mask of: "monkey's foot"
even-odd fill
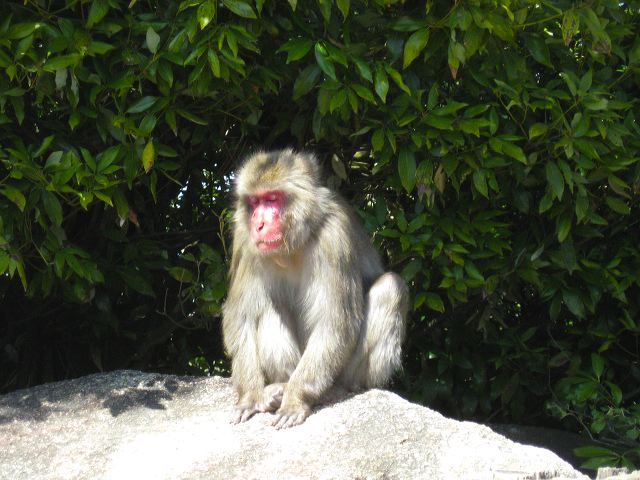
[[[300,424],[304,422],[311,412],[309,408],[305,406],[298,406],[296,407],[282,407],[275,413],[275,417],[271,423],[271,425],[278,429],[289,428]]]
[[[264,388],[263,394],[262,401],[257,404],[256,407],[260,412],[274,412],[279,408],[281,404],[284,391],[285,383],[276,383],[268,385]]]

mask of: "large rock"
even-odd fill
[[[0,478],[7,479],[260,479],[487,479],[587,478],[549,450],[514,443],[485,426],[451,420],[431,410],[411,403],[390,392],[371,390],[317,410],[300,426],[278,431],[268,425],[270,416],[262,413],[244,424],[230,425],[229,420],[234,398],[229,380],[224,378],[180,377],[129,371],[118,371],[17,391],[0,397]]]

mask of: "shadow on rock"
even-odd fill
[[[158,410],[163,410],[167,408],[161,401],[171,401],[174,395],[180,388],[180,383],[176,380],[171,378],[150,380],[137,387],[127,388],[122,390],[109,393],[103,401],[103,406],[109,409],[112,416],[117,416],[131,409],[141,407]]]
[[[196,383],[193,376],[187,382],[178,377],[159,374],[142,374],[141,372],[119,371],[108,376],[97,374],[70,381],[65,381],[43,385],[26,390],[18,390],[0,398],[0,425],[16,421],[43,421],[56,412],[76,410],[93,409],[100,406],[109,410],[112,416],[117,416],[129,410],[142,407],[150,409],[161,410],[166,408],[166,402],[172,401],[174,396],[191,391]]]

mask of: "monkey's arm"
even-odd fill
[[[232,422],[236,423],[245,421],[258,411],[259,405],[262,401],[262,395],[265,384],[264,374],[259,362],[257,343],[257,327],[260,311],[266,300],[266,294],[259,282],[255,280],[255,276],[248,275],[246,261],[240,258],[232,274],[232,279],[227,300],[224,305],[223,328],[223,334],[226,352],[232,357],[232,380],[238,395],[238,401]]]
[[[320,280],[310,290],[314,297],[309,299],[308,312],[304,321],[311,331],[305,350],[297,366],[285,388],[281,406],[273,422],[276,428],[286,428],[302,423],[310,413],[311,407],[333,384],[354,350],[364,317],[364,298],[361,281],[356,270],[345,269],[344,272],[330,271],[318,276]]]

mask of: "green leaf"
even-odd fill
[[[548,161],[545,167],[547,182],[551,186],[551,190],[556,198],[559,200],[562,200],[564,189],[564,179],[560,170],[556,163],[552,161]]]
[[[22,192],[18,189],[14,187],[9,185],[4,186],[0,187],[0,193],[14,203],[20,210],[20,211],[24,211],[26,204],[26,199]]]
[[[18,23],[11,26],[6,34],[6,38],[9,40],[17,40],[22,39],[28,37],[37,29],[42,25],[40,23],[32,22],[27,23]],[[7,16],[8,19],[11,16]]]
[[[148,136],[154,129],[157,122],[157,117],[153,114],[146,114],[142,120],[138,128],[138,130],[142,136]]]
[[[426,292],[425,297],[426,295],[426,301],[429,308],[440,313],[444,313],[445,309],[444,303],[439,295],[435,293],[430,292]]]
[[[354,59],[356,67],[360,76],[364,79],[373,84],[373,78],[371,70],[368,64],[364,60],[360,59]]]
[[[331,99],[329,108],[332,113],[343,105],[347,99],[347,89],[341,89],[333,95]]]
[[[294,83],[293,92],[293,99],[296,100],[310,92],[317,82],[321,72],[320,68],[316,65],[313,64],[306,67],[300,74]]]
[[[422,261],[418,259],[408,262],[401,272],[401,276],[407,283],[412,281],[416,276],[423,268]]]
[[[110,7],[109,6],[108,0],[93,0],[90,7],[87,21],[86,25],[89,29],[102,20],[108,12]]]
[[[628,206],[626,202],[618,198],[610,196],[607,196],[605,200],[610,209],[617,213],[624,215],[628,215],[632,209]]]
[[[133,103],[126,111],[126,113],[139,113],[144,111],[148,109],[154,105],[158,101],[158,97],[152,96],[144,96]]]
[[[331,159],[331,164],[333,172],[342,180],[347,180],[347,174],[346,169],[344,163],[338,156],[334,154]]]
[[[604,28],[602,23],[596,13],[588,6],[587,7],[580,9],[581,19],[584,23],[591,34],[593,38],[592,48],[597,52],[607,54],[611,52],[611,40]]]
[[[445,106],[439,107],[433,109],[431,113],[438,116],[447,116],[457,112],[468,105],[467,103],[454,101],[455,100],[449,100]]]
[[[476,170],[473,174],[473,181],[474,185],[478,192],[486,198],[488,198],[488,189],[486,179],[486,175],[484,170]]]
[[[445,116],[445,117],[432,114],[428,114],[423,118],[423,122],[427,125],[434,128],[442,130],[453,130],[453,126],[455,119],[451,116]]]
[[[465,262],[464,269],[470,279],[476,280],[480,282],[485,282],[485,278],[471,260],[466,260]]]
[[[104,171],[117,159],[121,149],[121,145],[115,145],[100,153],[96,158],[97,165],[95,169],[98,174]]]
[[[547,189],[544,196],[542,198],[539,205],[539,210],[538,208],[539,213],[543,213],[548,210],[550,209],[553,204],[553,194],[550,189]]]
[[[216,52],[212,49],[208,49],[207,54],[208,59],[211,70],[213,74],[216,78],[221,78],[221,70],[220,61],[218,56]]]
[[[202,126],[208,125],[208,121],[186,110],[182,109],[177,109],[176,112],[182,117],[191,122],[200,125],[204,125]]]
[[[579,447],[574,449],[574,453],[579,457],[583,458],[603,456],[608,456],[617,457],[616,453],[608,448],[595,446],[587,446],[583,447]]]
[[[327,76],[333,80],[337,81],[335,70],[333,63],[329,57],[329,54],[325,45],[321,42],[317,42],[315,46],[315,57],[318,65]]]
[[[106,194],[99,191],[95,191],[93,192],[96,197],[97,198],[105,203],[110,206],[113,207],[112,199]]]
[[[42,201],[47,215],[53,224],[57,226],[61,226],[63,219],[63,212],[62,207],[56,195],[46,190],[42,192]]]
[[[416,182],[416,164],[415,153],[408,149],[404,148],[399,152],[398,165],[398,170],[401,183],[405,190],[409,193],[413,190]]]
[[[15,265],[24,290],[26,293],[28,286],[27,279],[23,261],[20,255],[18,258],[14,259]]]
[[[103,55],[114,49],[114,45],[109,44],[104,42],[98,41],[93,40],[89,46],[87,53],[90,55]]]
[[[347,17],[349,12],[350,6],[350,0],[336,0],[336,3],[345,21]]]
[[[407,40],[404,47],[403,62],[403,69],[407,68],[420,54],[427,44],[429,37],[429,28],[424,28],[414,32]]]
[[[598,380],[600,379],[604,371],[604,361],[603,357],[596,353],[591,353],[591,362],[593,371],[595,375]]]
[[[547,124],[541,123],[534,123],[529,129],[529,139],[532,139],[537,137],[542,136],[547,132],[548,128]]]
[[[180,266],[176,266],[167,269],[168,273],[176,280],[181,283],[195,283],[195,276],[192,271]]]
[[[418,19],[414,17],[406,16],[401,16],[396,20],[389,25],[393,30],[406,32],[413,31],[426,27],[426,20]]]
[[[623,396],[622,391],[619,386],[611,382],[606,382],[606,383],[609,388],[613,401],[614,405],[619,406],[623,400]]]
[[[578,89],[581,94],[582,95],[586,94],[590,89],[592,84],[593,76],[593,72],[591,68],[581,77],[579,84]]]
[[[310,50],[314,43],[309,39],[305,38],[299,38],[290,40],[281,46],[276,52],[287,52],[287,57],[286,64],[300,59],[304,57]]]
[[[217,8],[217,4],[216,0],[206,0],[197,8],[197,17],[199,25],[201,30],[204,30],[209,24],[212,21],[216,18]]]
[[[545,41],[544,35],[537,34],[535,35],[529,35],[525,37],[525,42],[534,59],[538,62],[546,66],[553,68],[550,58],[550,54],[548,46]]]
[[[570,9],[565,12],[563,16],[562,27],[562,33],[563,39],[565,46],[569,46],[573,38],[579,31],[580,20],[578,15],[575,9]]]
[[[582,221],[586,216],[588,212],[589,206],[588,196],[582,194],[578,194],[576,201],[575,210],[576,219],[578,223]]]
[[[558,241],[561,243],[566,239],[571,229],[572,223],[572,216],[570,211],[564,213],[558,217],[556,229]]]
[[[381,151],[384,145],[385,139],[384,129],[377,129],[372,136],[371,141],[372,147],[374,151]]]
[[[165,114],[165,120],[167,124],[170,128],[173,133],[177,136],[178,132],[177,127],[177,123],[176,114],[174,110],[167,110]]]
[[[375,98],[372,93],[369,89],[362,85],[356,84],[354,84],[350,86],[356,93],[359,96],[365,100],[373,104],[375,104]]]
[[[151,285],[140,273],[130,267],[129,269],[123,270],[119,272],[121,276],[127,285],[137,292],[146,296],[155,297],[155,294]]]
[[[563,301],[568,308],[572,314],[579,318],[584,318],[585,314],[584,305],[580,296],[577,292],[568,290],[562,290]]]
[[[114,190],[112,197],[116,208],[116,210],[119,218],[124,220],[128,218],[130,209],[128,202],[124,194],[120,188]]]
[[[153,142],[150,138],[143,150],[142,157],[142,162],[145,173],[149,173],[153,166],[155,162],[156,158],[156,154]]]
[[[51,58],[46,62],[42,68],[46,71],[50,72],[54,72],[57,70],[69,67],[74,66],[79,63],[82,58],[80,54],[70,54]]]
[[[317,0],[317,2],[324,20],[326,25],[327,24],[328,24],[330,20],[333,0]]]
[[[502,150],[505,154],[526,165],[527,161],[526,157],[522,149],[518,146],[512,143],[504,142],[502,146]]]
[[[193,7],[201,4],[203,0],[183,0],[179,5],[177,13],[179,13],[191,7]]]
[[[381,65],[377,65],[375,73],[374,83],[374,87],[376,92],[384,104],[386,102],[386,98],[389,88],[388,76],[385,70]]]
[[[49,147],[55,138],[55,135],[49,135],[44,139],[38,148],[34,153],[34,157],[38,157],[40,156],[45,152],[46,152]]]
[[[160,37],[151,26],[149,26],[146,33],[146,41],[147,47],[151,53],[155,54],[157,52],[160,41]]]
[[[391,67],[386,64],[385,69],[396,85],[408,95],[411,95],[411,92],[407,85],[405,84],[401,75],[398,71]]]
[[[224,0],[223,2],[226,7],[235,14],[241,17],[249,19],[256,19],[257,17],[254,11],[249,4],[243,1],[239,0]]]

